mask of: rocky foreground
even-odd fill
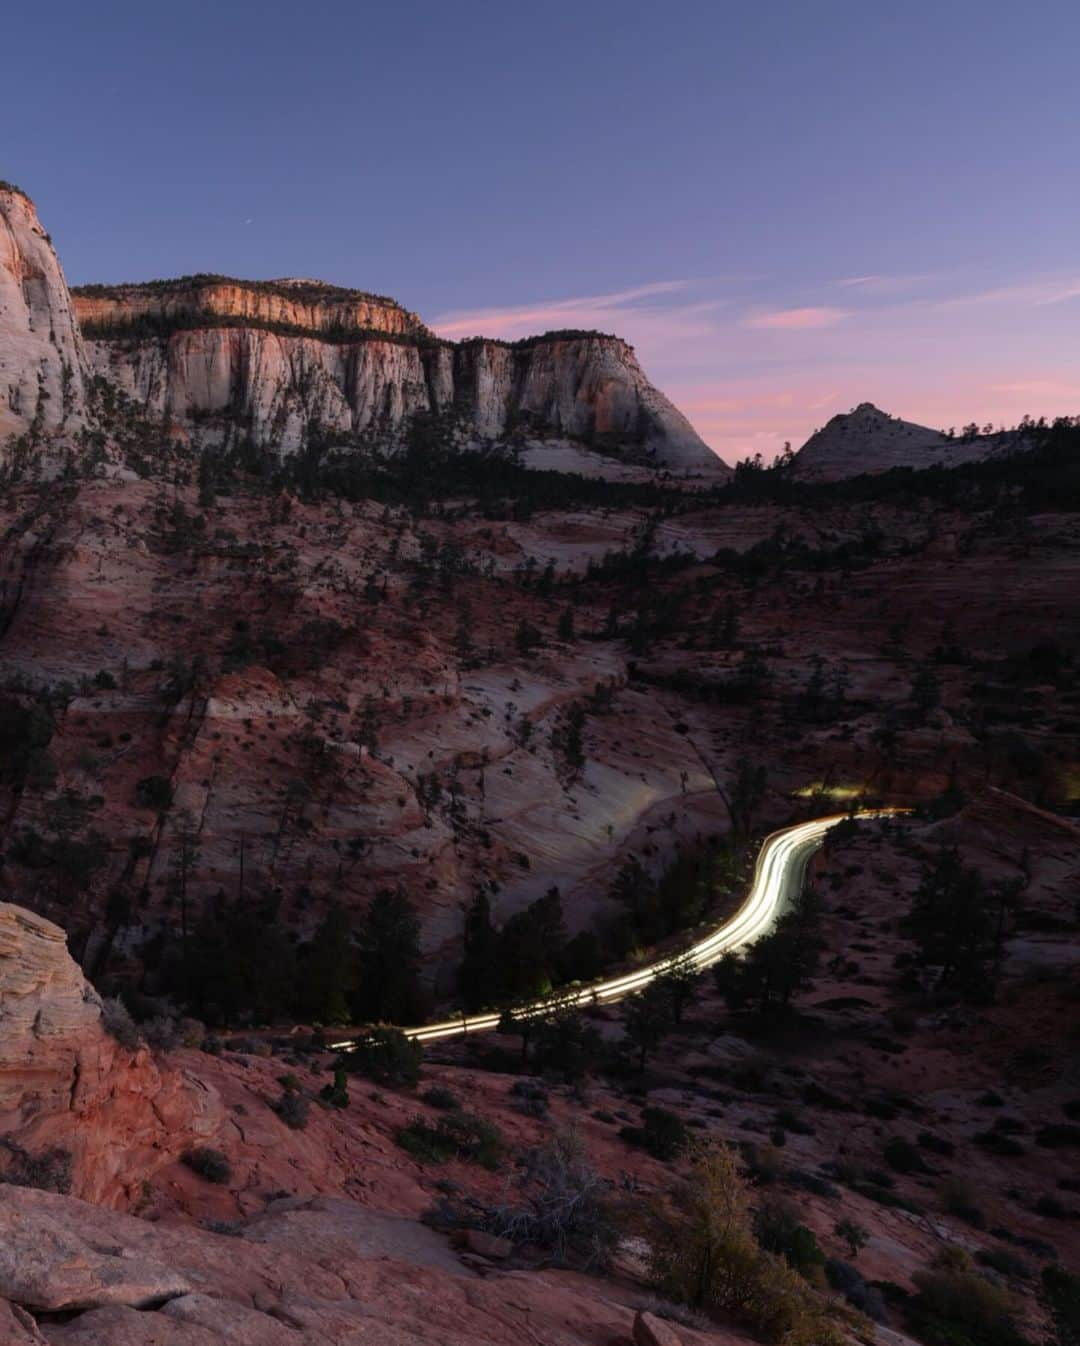
[[[1075,1000],[1074,878],[1080,867],[1080,829],[1007,796],[990,793],[944,823],[870,827],[829,844],[814,869],[829,914],[825,972],[779,1036],[731,1014],[709,989],[643,1076],[564,1086],[531,1080],[528,1099],[503,1059],[480,1065],[491,1039],[453,1048],[426,1065],[419,1088],[353,1086],[345,1109],[315,1106],[304,1129],[291,1129],[276,1110],[283,1070],[313,1099],[328,1076],[332,1058],[281,1042],[228,1042],[222,1055],[121,1045],[106,1030],[101,1003],[63,950],[61,931],[9,904],[0,908],[0,999],[6,1183],[0,1183],[0,1341],[54,1343],[479,1342],[624,1343],[643,1346],[754,1341],[733,1323],[708,1325],[655,1298],[646,1268],[648,1206],[673,1188],[688,1158],[653,1158],[619,1134],[659,1106],[693,1132],[738,1144],[756,1179],[754,1203],[774,1221],[795,1218],[836,1264],[849,1266],[863,1317],[828,1287],[846,1339],[902,1344],[905,1309],[927,1268],[962,1253],[1014,1295],[1029,1341],[1053,1331],[1049,1307],[1034,1294],[1037,1265],[1076,1266],[1074,1140],[1065,1119],[1077,1096],[1069,1007]],[[897,982],[892,972],[909,944],[897,919],[918,881],[918,864],[946,841],[957,845],[991,877],[1011,879],[1025,866],[1026,925],[1009,945],[1005,987],[993,1008],[977,1014]],[[552,1268],[539,1250],[484,1232],[486,1215],[520,1190],[526,1155],[572,1132],[619,1212],[621,1240],[605,1277]],[[402,1149],[401,1132],[420,1117],[436,1122],[447,1096],[458,1096],[500,1130],[506,1160],[491,1172],[463,1160],[433,1163]],[[208,1144],[229,1159],[228,1176],[211,1181],[183,1161],[193,1147]],[[607,1009],[592,1018],[604,1036],[619,1035],[621,1010]],[[857,1259],[846,1247],[843,1221],[861,1231]]]

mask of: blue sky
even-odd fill
[[[393,295],[447,333],[517,335],[548,326],[603,326],[632,340],[647,370],[726,458],[773,451],[863,399],[938,426],[1080,411],[1077,321],[1080,316],[1080,107],[1075,72],[1080,6],[1062,3],[807,3],[551,1],[543,6],[468,0],[385,4],[230,0],[174,6],[60,1],[5,14],[0,173],[33,195],[72,282],[150,278],[204,269],[255,277],[310,275]]]

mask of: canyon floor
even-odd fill
[[[845,1340],[944,1342],[917,1314],[922,1274],[943,1263],[1002,1291],[1018,1341],[1066,1340],[1042,1268],[1078,1269],[1076,1176],[1080,695],[1076,688],[1080,524],[1071,508],[1002,508],[963,491],[765,497],[524,473],[508,497],[360,498],[222,469],[211,481],[181,445],[154,471],[130,448],[87,470],[11,482],[0,504],[3,897],[0,998],[9,1027],[0,1065],[0,1117],[11,1162],[0,1190],[0,1295],[10,1302],[5,1342],[492,1342],[752,1341],[740,1316],[699,1317],[656,1299],[645,1259],[655,1209],[687,1179],[690,1148],[660,1159],[634,1141],[654,1108],[676,1117],[687,1136],[737,1143],[754,1205],[818,1250],[802,1269]],[[140,1019],[191,1013],[174,995],[187,930],[220,907],[250,907],[301,950],[334,906],[354,921],[379,892],[403,892],[419,914],[426,1007],[454,1005],[466,902],[483,888],[499,926],[557,885],[569,934],[618,925],[612,881],[631,855],[659,875],[685,850],[743,828],[743,858],[706,920],[737,900],[753,841],[770,829],[859,799],[917,807],[909,821],[844,829],[813,864],[823,948],[814,981],[775,1022],[730,1007],[711,976],[641,1069],[538,1080],[512,1039],[494,1036],[430,1050],[416,1086],[349,1080],[347,1107],[323,1106],[335,1063],[310,1030],[269,1014],[210,1026],[216,1050],[117,1041],[102,1030],[99,995],[124,995]],[[944,847],[1024,900],[1009,924],[996,984],[982,1000],[951,991],[917,961],[907,917],[926,868]],[[492,1237],[499,1210],[528,1199],[536,1155],[571,1136],[619,1230],[605,1274],[531,1245]],[[498,1130],[494,1167],[408,1148],[409,1128],[455,1111],[445,1095]],[[69,1182],[19,1182],[20,1162],[68,1152]],[[602,1041],[618,1044],[628,1023],[625,1006],[585,1016]],[[227,1156],[228,1176],[214,1183],[183,1158],[206,1146]],[[283,1089],[309,1100],[307,1125],[294,1130],[278,1115]],[[745,761],[765,772],[740,813],[733,786]],[[846,1220],[866,1236],[853,1253],[837,1228]]]

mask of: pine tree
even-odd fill
[[[415,909],[401,889],[380,891],[369,903],[358,932],[359,953],[357,986],[354,1003],[359,1019],[368,1021],[399,1024],[410,1022],[417,1012],[419,997],[420,925]]]
[[[464,1010],[471,1012],[493,1002],[499,994],[499,938],[491,919],[490,901],[486,892],[480,887],[465,912],[463,958],[458,971],[458,990]]]
[[[303,1017],[324,1024],[348,1023],[349,1017],[349,998],[354,986],[356,971],[356,955],[348,916],[340,906],[334,906],[327,912],[310,943],[303,952],[299,969],[297,997],[298,1008]]]

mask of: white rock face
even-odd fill
[[[413,413],[429,408],[429,394],[419,347],[392,342],[362,341],[346,344],[325,342],[313,337],[283,336],[260,327],[212,327],[176,332],[166,340],[87,342],[90,366],[137,400],[155,417],[167,417],[182,424],[200,416],[227,413],[244,419],[255,442],[288,454],[299,450],[313,425],[340,432],[390,432],[400,428]]]
[[[287,455],[301,449],[315,427],[342,434],[367,435],[394,445],[418,412],[450,412],[481,440],[518,430],[572,439],[591,451],[626,462],[722,477],[728,470],[669,401],[649,383],[629,346],[618,338],[592,335],[544,337],[514,345],[482,340],[453,344],[436,339],[417,316],[391,300],[306,279],[250,283],[212,276],[136,285],[84,287],[70,296],[57,258],[29,200],[18,191],[0,188],[0,440],[30,430],[41,437],[76,431],[86,422],[86,376],[100,374],[145,407],[149,414],[183,430],[199,424],[239,425],[255,442]]]
[[[183,424],[203,416],[225,414],[243,419],[255,441],[287,454],[300,448],[313,425],[344,433],[372,433],[394,438],[416,412],[458,411],[482,439],[495,438],[522,424],[583,441],[602,452],[635,457],[652,465],[723,475],[727,470],[673,405],[649,383],[629,346],[618,338],[596,337],[542,340],[515,348],[496,342],[471,342],[458,346],[432,341],[329,341],[313,336],[286,335],[258,327],[208,326],[159,337],[87,341],[89,365],[148,408],[151,414]]]
[[[38,220],[33,203],[20,192],[0,187],[0,442],[32,429],[43,434],[74,431],[83,421],[83,350],[64,275],[49,238]]]
[[[869,403],[862,403],[851,412],[833,417],[824,428],[810,437],[795,456],[794,469],[799,476],[820,481],[838,480],[863,474],[878,474],[897,467],[923,469],[939,464],[949,467],[1022,448],[1014,432],[978,436],[969,440],[948,437],[937,430],[891,416]]]

